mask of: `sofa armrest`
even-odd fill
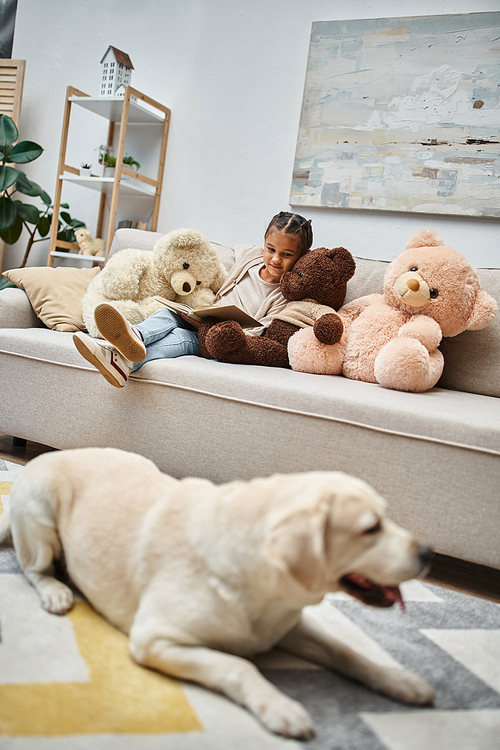
[[[24,290],[17,288],[8,287],[0,291],[0,328],[24,328],[45,327],[41,320],[37,316],[34,311]]]

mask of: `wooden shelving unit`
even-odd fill
[[[70,85],[67,89],[62,129],[57,177],[55,192],[47,265],[53,266],[55,257],[71,258],[106,263],[113,239],[120,195],[152,196],[153,204],[151,223],[151,231],[156,231],[158,219],[171,110],[130,86],[126,87],[123,99],[115,99],[93,98]],[[71,251],[79,250],[77,245],[57,240],[58,221],[63,184],[66,180],[100,192],[101,196],[95,237],[102,237],[107,194],[111,196],[104,259],[93,256],[83,256]],[[80,170],[66,163],[66,156],[69,134],[71,111],[74,105],[82,107],[109,120],[107,145],[113,146],[115,139],[115,127],[119,124],[116,152],[116,165],[114,178],[94,176],[80,176]],[[158,124],[161,128],[161,139],[156,178],[150,178],[123,165],[127,128],[129,123],[138,124]],[[68,253],[56,250],[56,247],[68,248]]]

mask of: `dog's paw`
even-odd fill
[[[391,685],[389,693],[393,698],[412,705],[433,705],[435,698],[435,693],[431,686],[423,679],[409,672],[398,670],[394,670],[394,679]]]
[[[296,738],[306,740],[310,739],[315,735],[312,719],[300,703],[284,695],[276,695],[259,704],[256,708],[256,714],[265,727],[276,734],[289,738]]]
[[[74,601],[74,597],[70,588],[61,582],[55,580],[48,585],[45,585],[42,590],[39,590],[42,607],[50,613],[61,615],[65,614],[72,608]]]

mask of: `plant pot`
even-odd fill
[[[115,168],[113,167],[105,167],[104,172],[104,177],[107,178],[109,177],[114,178],[115,174]]]
[[[91,176],[91,168],[88,169],[80,168],[80,176],[89,177]]]

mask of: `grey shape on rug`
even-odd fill
[[[406,614],[395,608],[388,611],[363,606],[354,601],[327,602],[340,611],[376,642],[405,668],[421,676],[433,686],[436,692],[436,702],[433,711],[465,711],[491,709],[500,710],[500,694],[421,632],[430,630],[457,631],[500,631],[500,604],[425,584],[423,584],[439,596],[442,602],[408,602]],[[275,685],[305,706],[313,718],[317,731],[316,739],[303,744],[304,749],[313,750],[387,750],[387,746],[381,742],[363,720],[361,714],[372,713],[390,714],[413,713],[417,716],[422,710],[389,699],[339,674],[325,670],[317,671],[273,669],[262,671]]]
[[[21,574],[22,570],[20,566],[15,553],[13,549],[11,548],[0,547],[0,574]]]

